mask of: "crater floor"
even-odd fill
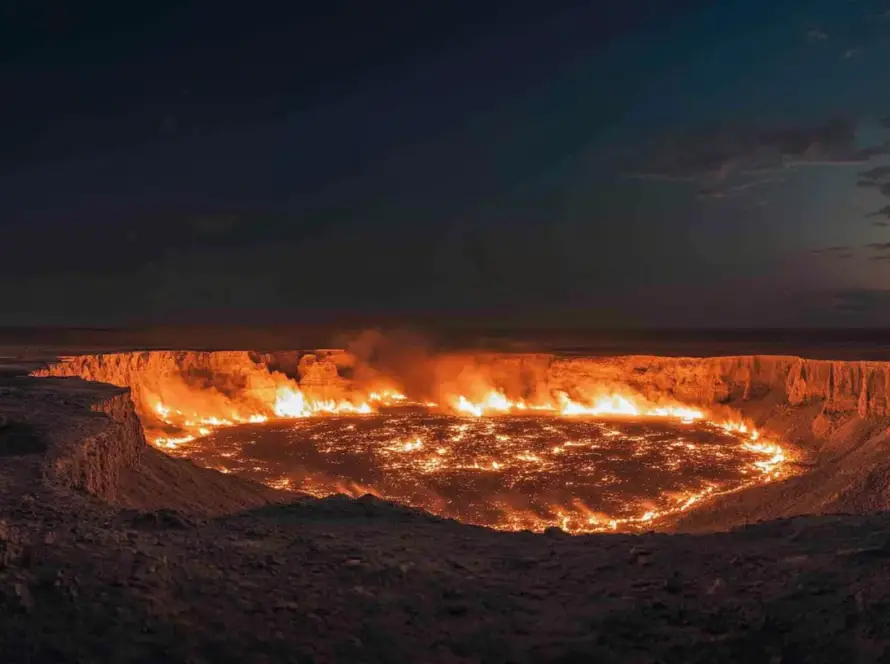
[[[176,452],[208,467],[260,481],[268,485],[322,496],[340,492],[357,495],[368,493],[464,522],[507,530],[542,530],[553,525],[571,532],[643,529],[663,514],[684,509],[706,496],[763,481],[764,454],[751,446],[749,438],[700,422],[615,418],[610,420],[527,415],[477,418],[418,412],[394,412],[383,416],[327,417],[225,428],[179,447]]]

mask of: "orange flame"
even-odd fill
[[[153,433],[152,442],[158,447],[174,450],[220,428],[247,423],[262,423],[274,418],[289,419],[342,415],[357,416],[373,414],[384,407],[411,405],[444,410],[459,416],[478,418],[503,415],[548,414],[554,417],[641,418],[663,418],[687,423],[699,422],[722,429],[741,438],[743,449],[759,456],[749,470],[752,484],[782,477],[786,454],[778,443],[763,440],[759,431],[741,421],[724,421],[695,408],[674,402],[653,403],[625,388],[599,389],[588,387],[589,397],[573,396],[559,390],[530,399],[509,397],[505,389],[469,373],[465,378],[471,389],[464,393],[457,389],[441,389],[437,401],[415,401],[392,386],[346,391],[334,396],[301,385],[280,375],[270,380],[259,380],[250,390],[251,400],[240,400],[235,408],[228,402],[209,398],[189,400],[175,391],[176,401],[168,402],[155,397],[152,408],[154,417],[166,426],[166,430]],[[685,511],[718,491],[712,487],[696,493],[677,497],[672,507],[660,510],[653,508],[634,518],[614,520],[576,504],[551,508],[557,520],[541,521],[540,517],[515,510],[507,517],[509,525],[539,529],[555,524],[570,532],[586,532],[646,526],[669,514]],[[386,447],[391,453],[419,458],[426,472],[437,472],[449,451],[442,447],[428,452],[420,439],[394,442]],[[501,461],[480,458],[471,470],[482,472],[499,471]],[[512,455],[516,462],[531,465],[543,463],[538,455],[525,451]],[[202,410],[202,404],[214,406],[212,410]],[[563,449],[557,446],[551,452],[558,455]],[[192,408],[183,407],[185,403],[193,404]]]
[[[474,401],[462,394],[450,398],[449,403],[454,413],[478,417],[502,413],[533,411],[554,413],[564,416],[601,416],[651,417],[677,419],[688,422],[704,419],[705,415],[702,411],[677,404],[666,406],[651,406],[643,404],[630,394],[624,395],[616,393],[600,396],[591,403],[584,404],[572,399],[564,392],[557,392],[556,403],[548,402],[530,404],[523,400],[511,400],[503,392],[496,389],[489,389],[481,399]]]

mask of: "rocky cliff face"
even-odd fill
[[[489,375],[512,391],[527,394],[544,391],[564,391],[582,398],[603,389],[630,390],[655,403],[670,400],[714,411],[739,414],[789,441],[810,448],[820,450],[842,423],[852,420],[882,420],[890,415],[890,363],[883,362],[811,360],[788,356],[754,356],[699,358],[632,356],[612,358],[561,358],[549,355],[491,355],[487,356],[465,356],[466,360],[488,368]]]
[[[148,450],[142,428],[126,389],[78,380],[13,380],[0,387],[0,418],[28,433],[32,444],[4,450],[5,462],[20,464],[23,472],[57,487],[86,491],[107,500],[115,500],[121,487],[120,475],[127,469],[138,466],[144,453]]]
[[[837,362],[785,356],[755,356],[700,358],[680,358],[645,356],[631,356],[612,358],[562,358],[546,355],[527,355],[515,356],[493,355],[489,356],[473,356],[473,361],[490,364],[493,373],[525,384],[544,383],[548,388],[574,391],[595,385],[626,385],[652,399],[671,397],[686,403],[705,406],[757,399],[768,393],[778,394],[791,407],[821,401],[831,412],[856,413],[863,417],[889,414],[888,398],[890,381],[890,362]]]
[[[802,445],[818,448],[839,422],[851,418],[883,418],[890,415],[890,363],[811,360],[785,356],[753,356],[706,358],[673,358],[646,356],[607,358],[565,358],[538,354],[488,355],[446,355],[426,360],[430,365],[427,381],[452,380],[448,372],[466,374],[469,368],[514,396],[528,397],[562,390],[581,399],[603,389],[630,390],[654,402],[669,400],[710,409],[731,409]],[[344,359],[345,353],[327,352],[323,354],[288,352],[259,354],[247,352],[155,351],[69,357],[40,371],[36,375],[73,376],[130,388],[138,412],[145,417],[149,410],[149,400],[160,396],[175,399],[179,390],[202,394],[207,402],[236,402],[259,385],[272,385],[282,379],[297,381],[304,388],[334,394],[347,390],[354,361]],[[811,413],[807,429],[782,420],[791,411]]]
[[[651,396],[668,395],[684,402],[704,405],[739,403],[760,399],[770,393],[786,405],[793,407],[820,403],[826,413],[855,414],[860,417],[885,416],[890,410],[888,399],[890,380],[890,362],[839,362],[776,356],[725,357],[700,359],[644,357],[635,356],[612,360],[606,363],[584,360],[570,360],[556,363],[554,367],[559,378],[568,383],[584,380],[611,380],[622,381]]]
[[[115,390],[106,396],[98,398],[89,408],[101,417],[87,418],[50,448],[46,468],[46,476],[57,484],[83,490],[109,501],[116,500],[120,486],[120,477],[122,472],[137,465],[147,447],[142,428],[127,390]]]
[[[128,390],[103,383],[87,382],[77,378],[46,378],[39,380],[22,380],[0,385],[0,419],[8,425],[23,427],[35,437],[34,444],[2,450],[4,468],[32,493],[39,492],[38,485],[69,495],[90,494],[112,504],[142,510],[172,508],[202,515],[226,514],[279,501],[292,499],[293,495],[196,466],[190,461],[171,458],[148,445]]]

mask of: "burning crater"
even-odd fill
[[[729,410],[688,405],[635,370],[628,374],[622,360],[570,360],[548,356],[462,355],[413,358],[407,363],[368,356],[354,350],[261,354],[241,352],[148,352],[71,357],[39,373],[43,375],[76,376],[129,387],[148,441],[167,452],[226,473],[236,473],[272,486],[316,495],[369,493],[469,523],[510,530],[560,527],[571,532],[647,529],[710,498],[783,477],[787,451]]]

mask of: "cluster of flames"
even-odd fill
[[[564,392],[556,392],[553,398],[547,402],[530,403],[522,399],[514,400],[507,397],[503,391],[493,388],[486,391],[481,398],[473,399],[461,394],[450,396],[444,406],[432,401],[418,402],[412,401],[398,390],[388,388],[368,392],[363,398],[344,399],[314,398],[296,386],[282,386],[276,390],[274,399],[263,412],[245,414],[234,410],[226,416],[204,414],[175,407],[157,399],[153,399],[153,416],[166,425],[182,432],[175,435],[158,433],[149,437],[156,446],[170,449],[207,435],[220,428],[250,423],[261,423],[274,419],[293,419],[320,416],[343,416],[376,414],[381,407],[411,405],[444,410],[460,416],[482,417],[497,415],[532,413],[549,414],[567,417],[576,416],[611,417],[615,416],[669,418],[689,422],[705,419],[705,414],[698,410],[678,405],[666,406],[644,406],[634,397],[614,393],[601,396],[586,404],[572,399]]]
[[[172,449],[201,437],[209,435],[216,429],[249,423],[258,424],[274,419],[293,419],[320,416],[364,415],[377,413],[380,407],[388,407],[408,402],[407,397],[394,389],[383,389],[369,392],[365,398],[358,400],[313,398],[297,387],[282,386],[277,389],[273,400],[263,411],[245,414],[235,410],[225,416],[203,414],[194,410],[186,410],[169,405],[158,399],[153,399],[152,416],[164,424],[181,432],[174,435],[162,433],[149,433],[149,439],[154,445],[163,448]]]
[[[154,416],[169,427],[181,432],[175,435],[159,434],[149,437],[156,446],[172,449],[225,427],[249,423],[327,416],[360,416],[378,413],[383,409],[401,406],[421,407],[461,417],[480,418],[508,415],[536,414],[558,417],[625,418],[660,418],[688,424],[696,423],[721,429],[739,439],[742,450],[755,454],[758,460],[752,463],[749,486],[783,477],[786,453],[778,443],[763,439],[759,431],[739,421],[719,421],[710,417],[703,411],[678,404],[656,406],[630,394],[607,393],[585,403],[571,398],[565,392],[556,392],[549,401],[537,402],[509,399],[503,391],[494,388],[484,391],[481,398],[472,399],[462,394],[446,397],[443,404],[413,401],[397,389],[381,389],[369,392],[360,399],[316,399],[297,387],[283,386],[278,388],[266,412],[245,413],[234,411],[226,417],[208,416],[178,408],[156,400],[153,406]],[[572,533],[641,529],[652,525],[663,517],[686,511],[704,499],[721,493],[720,487],[712,486],[696,493],[682,496],[668,509],[651,510],[634,517],[614,519],[576,505],[553,509],[555,517],[543,522],[539,515],[510,509],[502,526],[511,530],[527,529],[538,530],[554,525]],[[426,450],[419,439],[397,444],[391,451],[401,454],[416,454]],[[433,453],[432,465],[438,467],[447,449],[439,448]],[[286,487],[305,491],[307,487]]]
[[[678,405],[674,406],[644,406],[632,397],[614,393],[598,397],[589,404],[580,403],[572,399],[564,392],[556,392],[554,402],[530,404],[522,400],[511,400],[501,391],[492,388],[481,400],[473,401],[460,394],[449,401],[454,413],[479,417],[488,415],[530,412],[552,413],[562,416],[582,416],[605,417],[623,416],[628,417],[657,417],[677,419],[688,422],[704,419],[704,413],[698,410]]]
[[[500,389],[489,389],[481,399],[472,400],[464,395],[456,395],[449,398],[444,407],[434,402],[414,402],[396,389],[383,389],[369,392],[364,399],[354,400],[313,399],[298,388],[287,386],[278,388],[273,402],[266,413],[245,414],[234,411],[228,417],[208,416],[195,412],[187,412],[156,400],[153,407],[154,415],[165,424],[181,430],[183,434],[170,436],[159,434],[151,437],[151,441],[158,447],[174,448],[181,444],[212,433],[215,429],[249,423],[261,423],[274,419],[291,419],[330,415],[338,416],[375,414],[382,408],[403,405],[421,406],[432,409],[441,409],[456,415],[476,417],[529,413],[549,414],[564,417],[612,417],[667,418],[687,423],[701,422],[750,438],[747,449],[770,456],[757,466],[772,476],[785,460],[785,452],[777,443],[762,441],[759,431],[739,421],[709,421],[703,411],[681,405],[651,405],[631,395],[612,393],[598,397],[586,404],[572,399],[564,392],[556,392],[552,401],[537,403],[509,399]]]

